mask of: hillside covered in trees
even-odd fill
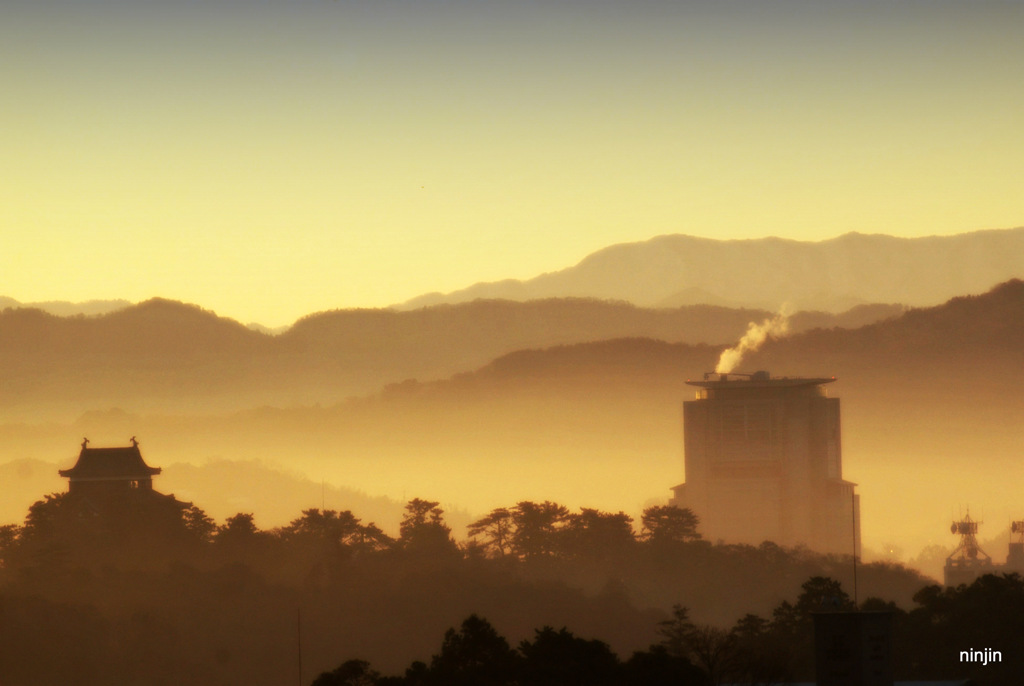
[[[396,538],[347,511],[307,509],[286,526],[259,530],[251,513],[239,513],[218,524],[194,504],[152,508],[138,500],[107,509],[89,507],[71,494],[54,494],[32,505],[24,523],[0,528],[0,605],[4,612],[0,641],[9,648],[0,659],[0,678],[5,684],[220,683],[270,684],[295,681],[300,660],[306,677],[319,683],[478,684],[465,666],[475,649],[498,650],[509,671],[492,683],[507,683],[518,670],[540,670],[555,685],[563,658],[597,664],[612,684],[649,683],[679,677],[701,685],[719,669],[701,657],[700,640],[723,645],[735,654],[729,669],[775,670],[801,677],[810,669],[808,614],[827,596],[850,606],[852,560],[764,544],[758,547],[713,545],[699,538],[696,519],[688,510],[649,507],[637,523],[624,514],[524,501],[490,512],[468,526],[465,540],[457,541],[436,501],[410,500]],[[935,625],[927,613],[957,606],[961,592],[931,588],[918,574],[894,565],[872,564],[858,570],[858,592],[862,607],[894,609],[904,641],[916,631],[943,631],[948,646],[957,642],[957,624]],[[900,668],[906,674],[945,673],[912,651]],[[978,582],[1013,591],[1020,580]],[[323,681],[332,675],[356,674],[348,681]],[[377,672],[399,675],[375,681]]]

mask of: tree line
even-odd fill
[[[815,679],[814,613],[819,612],[889,612],[893,619],[892,660],[897,680],[968,679],[977,686],[995,686],[1024,682],[1024,578],[1017,574],[983,576],[971,584],[952,588],[925,586],[914,596],[916,607],[909,611],[875,597],[856,605],[837,581],[826,577],[813,577],[804,582],[796,602],[782,601],[767,618],[752,614],[743,615],[730,629],[692,622],[686,607],[676,604],[669,619],[659,621],[658,642],[622,661],[603,640],[580,638],[564,627],[558,630],[546,625],[515,648],[486,620],[474,614],[445,632],[439,651],[427,661],[413,661],[400,676],[384,676],[363,659],[351,659],[315,678],[311,686],[716,686],[724,684],[763,686]],[[987,664],[965,663],[959,656],[980,646],[1000,651],[1001,660]]]
[[[48,495],[31,506],[23,525],[0,525],[0,565],[19,567],[57,556],[85,564],[92,557],[103,563],[146,546],[157,560],[212,552],[224,559],[255,562],[290,556],[327,558],[399,551],[407,553],[527,561],[582,558],[611,559],[632,553],[639,544],[659,548],[699,541],[698,518],[689,510],[662,505],[643,510],[640,533],[634,531],[633,518],[622,512],[610,513],[584,507],[575,513],[559,503],[522,501],[511,507],[497,508],[468,526],[468,539],[457,543],[438,502],[415,498],[407,503],[397,537],[390,536],[372,522],[364,523],[350,511],[308,508],[286,526],[261,531],[252,513],[236,513],[219,525],[198,506],[166,500],[104,503],[102,508],[64,493]]]
[[[805,592],[800,583],[814,577],[841,579],[851,560],[767,543],[757,546],[713,544],[700,538],[697,518],[690,511],[667,507],[648,507],[636,523],[628,515],[583,508],[573,512],[558,503],[525,501],[489,512],[469,525],[466,539],[457,542],[438,502],[416,498],[408,502],[396,536],[346,511],[307,509],[285,526],[262,530],[251,513],[237,513],[218,524],[200,508],[151,493],[102,503],[65,494],[48,495],[30,508],[23,525],[0,526],[0,646],[0,684],[227,683],[271,684],[294,681],[299,646],[307,674],[332,673],[345,655],[366,661],[365,674],[348,677],[352,683],[452,683],[454,656],[415,662],[438,652],[434,641],[453,626],[453,646],[474,641],[459,638],[465,617],[487,618],[511,637],[507,677],[557,685],[563,658],[583,669],[588,655],[623,684],[716,677],[718,647],[747,657],[746,671],[780,669],[799,676],[808,670],[807,649],[796,650],[780,666],[768,659],[777,655],[776,646],[805,646],[784,632],[799,624],[808,604],[788,611],[783,599]],[[924,583],[918,574],[894,565],[868,565],[859,570],[862,589],[906,605]]]

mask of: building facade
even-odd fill
[[[859,499],[854,484],[842,478],[840,407],[838,398],[829,398],[825,388],[835,378],[772,378],[766,371],[753,374],[706,374],[704,380],[686,382],[698,388],[696,399],[683,403],[685,467],[685,483],[673,488],[672,506],[691,508],[701,520],[700,531],[707,540],[757,544],[767,540],[782,545],[804,545],[821,552],[860,553]]]

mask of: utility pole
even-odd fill
[[[858,605],[857,582],[857,524],[856,495],[851,493],[852,527],[853,549],[853,583],[854,599],[855,609]]]

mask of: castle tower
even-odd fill
[[[684,402],[685,483],[673,488],[672,505],[691,508],[700,518],[702,533],[707,540],[757,544],[767,540],[783,545],[803,544],[819,552],[860,553],[859,498],[854,492],[855,484],[842,479],[839,399],[827,397],[825,385],[834,382],[835,378],[771,378],[767,371],[753,374],[706,374],[704,380],[686,382],[700,389],[695,400]]]
[[[143,459],[139,450],[137,441],[133,437],[131,447],[88,448],[88,439],[83,440],[80,454],[76,463],[71,469],[59,470],[60,476],[69,478],[69,494],[108,495],[126,492],[135,489],[152,490],[152,477],[160,473],[162,468],[148,466]]]

